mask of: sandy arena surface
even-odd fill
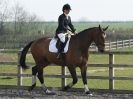
[[[61,91],[54,89],[52,90],[57,94],[55,95],[47,95],[41,90],[36,90],[36,89],[31,92],[26,91],[28,90],[22,89],[0,89],[0,99],[133,99],[133,94],[119,94],[103,93],[97,93],[92,92],[93,94],[93,96],[89,96],[83,93],[85,92],[81,91],[66,91],[68,92]]]

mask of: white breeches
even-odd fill
[[[65,34],[64,33],[61,33],[57,34],[57,35],[62,43],[65,43]]]

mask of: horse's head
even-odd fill
[[[99,26],[96,32],[95,31],[93,38],[94,36],[94,41],[97,47],[98,47],[98,51],[100,52],[104,52],[105,50],[105,43],[106,33],[104,32],[108,29],[108,25],[106,28],[101,28],[100,24]]]

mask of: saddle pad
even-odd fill
[[[58,49],[56,47],[57,39],[56,38],[52,38],[49,45],[49,51],[55,53],[59,52],[58,51]],[[70,43],[70,39],[69,37],[65,47],[64,48],[64,52],[62,53],[66,53],[68,51],[69,41]]]

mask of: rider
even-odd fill
[[[58,19],[58,26],[56,30],[56,37],[59,39],[60,43],[58,49],[58,54],[57,58],[61,58],[61,56],[65,46],[66,39],[65,32],[66,34],[68,30],[75,34],[75,30],[76,30],[73,25],[72,25],[70,16],[68,16],[69,12],[70,12],[71,8],[69,4],[65,4],[62,9],[63,13],[63,14],[60,15]],[[69,26],[70,28],[71,29],[68,28]]]

